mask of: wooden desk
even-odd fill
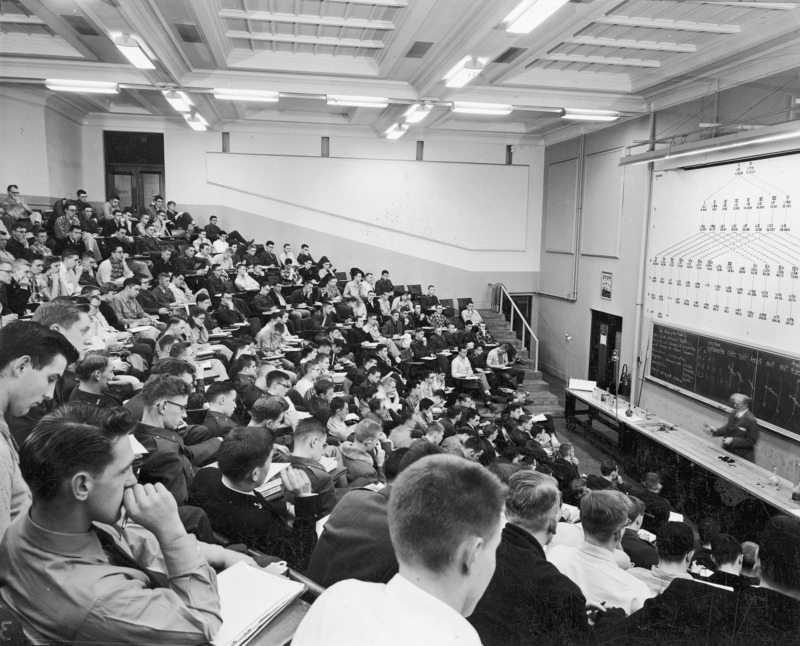
[[[651,415],[645,420],[645,412],[635,408],[633,419],[624,415],[629,403],[620,399],[616,409],[613,402],[608,403],[593,399],[592,393],[567,389],[565,401],[565,413],[568,423],[576,424],[577,415],[588,414],[588,419],[583,424],[584,428],[590,428],[593,420],[598,420],[617,431],[619,437],[617,445],[623,465],[632,467],[635,476],[644,477],[642,471],[661,471],[660,465],[651,460],[653,452],[647,450],[646,444],[653,443],[678,456],[691,467],[698,467],[776,510],[795,514],[800,513],[800,504],[791,501],[792,482],[782,477],[778,488],[767,483],[772,472],[737,456],[721,447],[721,438],[693,432]],[[587,410],[577,410],[578,403],[588,406]],[[732,463],[721,460],[721,456],[733,459]]]
[[[299,599],[294,602],[247,642],[247,646],[289,646],[299,624],[308,612],[310,604]]]

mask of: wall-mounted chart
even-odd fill
[[[800,213],[792,200],[800,173],[800,155],[775,157],[686,170],[657,171],[654,176],[652,217],[648,248],[646,312],[654,321],[696,329],[794,353],[800,351],[800,311],[797,299],[800,294]]]

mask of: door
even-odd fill
[[[137,213],[145,211],[155,195],[165,196],[165,187],[163,134],[152,133],[104,131],[104,149],[106,176],[106,188],[107,196],[115,194],[120,197],[121,208],[130,207]]]
[[[622,323],[622,317],[609,314],[592,309],[592,316],[590,338],[588,378],[597,382],[598,387],[608,389],[611,393],[616,393],[620,367],[617,354],[621,345]]]

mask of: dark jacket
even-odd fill
[[[335,492],[333,480],[331,476],[320,463],[314,460],[294,455],[289,455],[289,461],[294,467],[303,471],[308,475],[311,484],[313,493],[318,494],[318,512],[320,517],[324,517],[332,512],[337,503],[337,497]]]
[[[138,478],[140,484],[161,482],[173,495],[179,505],[185,504],[188,496],[188,490],[194,478],[192,463],[193,456],[178,433],[167,429],[150,426],[139,422],[134,429],[133,433],[136,439],[149,451],[143,458]]]
[[[390,539],[387,513],[391,486],[387,486],[377,492],[367,489],[356,489],[346,494],[336,506],[327,522],[312,554],[306,574],[309,578],[327,588],[341,580],[352,578],[367,582],[387,582],[398,572],[398,564]]]
[[[654,546],[647,541],[640,538],[635,530],[630,529],[626,529],[621,540],[621,546],[623,550],[630,558],[633,566],[648,569],[658,564],[659,560],[658,552]]]

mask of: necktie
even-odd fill
[[[120,567],[124,567],[134,569],[144,573],[149,579],[151,589],[158,588],[169,588],[168,577],[161,573],[150,570],[141,565],[119,546],[110,534],[97,526],[93,526],[93,530],[97,536],[105,553],[108,558],[110,564]]]

